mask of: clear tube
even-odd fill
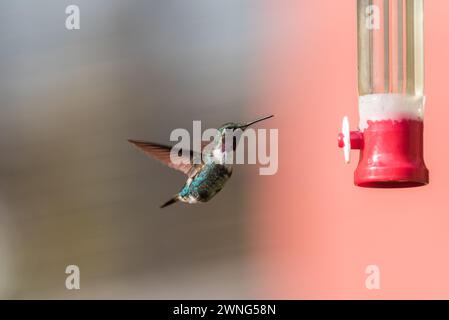
[[[420,97],[424,97],[424,61],[423,38],[423,0],[358,0],[358,87],[360,96],[392,93]]]

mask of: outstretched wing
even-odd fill
[[[150,142],[134,140],[127,140],[132,144],[149,156],[161,162],[169,167],[182,172],[187,175],[191,172],[192,168],[197,166],[193,164],[193,160],[194,152],[190,151],[187,159],[187,155],[179,164],[176,164],[171,161],[170,154],[172,148],[168,146],[160,144]],[[178,150],[179,153],[182,150]],[[178,155],[181,156],[181,154]]]

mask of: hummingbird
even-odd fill
[[[232,146],[225,146],[225,137],[228,132],[238,130],[244,131],[253,124],[266,120],[275,116],[271,115],[244,124],[231,122],[223,125],[218,129],[217,137],[209,144],[207,149],[205,144],[202,145],[202,157],[198,158],[198,154],[190,150],[182,153],[184,158],[178,165],[172,162],[170,156],[173,148],[166,145],[150,142],[129,139],[128,141],[149,156],[161,162],[167,166],[183,173],[187,176],[187,180],[182,189],[169,200],[159,207],[164,208],[177,202],[182,202],[192,204],[203,202],[207,202],[213,198],[223,187],[232,174],[233,167],[230,161],[225,161],[231,156],[229,152],[236,150],[237,144],[236,136],[234,135],[232,141]],[[194,156],[201,160],[197,165],[193,160]],[[173,150],[179,154],[181,150]]]

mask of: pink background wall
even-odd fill
[[[447,73],[449,69],[448,20],[449,2],[445,0],[425,1],[426,82],[427,108],[425,118],[425,159],[431,174],[431,184],[425,188],[398,190],[357,189],[353,184],[353,173],[357,164],[358,154],[353,152],[351,165],[344,164],[342,151],[337,148],[336,139],[344,115],[349,115],[352,128],[357,126],[356,0],[270,0],[266,0],[260,24],[264,56],[259,81],[260,90],[258,107],[263,104],[263,113],[275,112],[274,127],[280,128],[279,171],[277,175],[266,179],[253,194],[254,202],[251,206],[256,227],[251,234],[259,253],[254,261],[262,287],[259,294],[262,298],[449,298],[449,169],[449,155],[446,136],[448,109]],[[380,267],[381,290],[366,290],[365,285],[365,267],[372,264]]]

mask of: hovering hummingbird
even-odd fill
[[[230,150],[235,151],[237,144],[235,135],[232,140],[232,146],[225,146],[225,137],[227,132],[239,129],[243,131],[254,124],[273,117],[273,114],[245,124],[237,123],[229,123],[225,124],[218,129],[218,136],[211,144],[207,151],[204,149],[205,145],[202,146],[203,157],[197,159],[202,159],[198,165],[194,163],[193,158],[199,156],[192,151],[181,153],[189,155],[189,159],[185,159],[178,164],[171,162],[170,154],[172,149],[170,146],[149,142],[128,139],[128,141],[147,154],[171,168],[182,172],[187,176],[187,180],[181,191],[161,206],[161,208],[171,205],[179,201],[191,204],[202,202],[206,202],[213,198],[223,187],[232,174],[232,164],[228,164],[225,160],[229,157]]]

